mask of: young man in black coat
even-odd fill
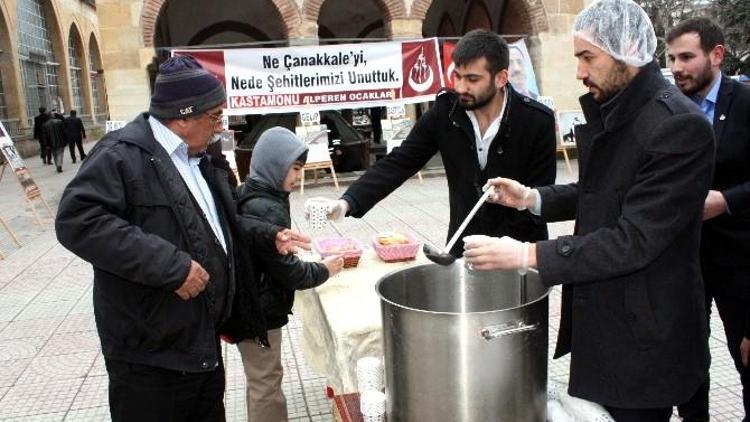
[[[715,301],[723,324],[729,350],[741,380],[746,422],[750,411],[750,371],[747,366],[747,357],[750,352],[750,340],[745,340],[742,351],[743,337],[750,337],[748,318],[750,314],[750,88],[722,74],[720,67],[724,57],[724,37],[720,27],[708,18],[695,18],[681,22],[669,31],[666,38],[671,67],[677,86],[700,107],[707,120],[712,124],[716,139],[716,155],[714,175],[710,190],[705,200],[701,244],[701,267],[706,290],[707,310],[710,316],[712,298]],[[680,414],[686,422],[709,421],[709,379],[690,402],[680,407]]]
[[[76,110],[71,110],[69,116],[63,120],[64,128],[69,147],[71,158],[73,163],[76,163],[75,147],[77,147],[81,160],[85,159],[86,155],[84,151],[82,143],[86,136],[85,129],[81,119],[77,117],[77,113]]]
[[[556,172],[556,141],[554,116],[549,108],[514,91],[508,81],[509,52],[506,42],[497,34],[482,29],[468,32],[458,43],[453,51],[455,91],[438,95],[432,108],[422,116],[401,146],[382,159],[350,186],[340,199],[330,205],[330,217],[335,219],[347,215],[359,218],[423,167],[431,157],[440,151],[445,169],[449,192],[450,214],[448,237],[452,235],[482,194],[481,188],[489,178],[500,176],[514,178],[533,186],[554,183]],[[547,225],[534,215],[495,205],[483,206],[465,230],[465,234],[507,235],[526,240],[540,240],[548,238]],[[455,256],[461,256],[463,244],[460,240],[451,252]]]
[[[204,153],[211,138],[221,131],[221,116],[226,97],[221,83],[190,56],[173,57],[161,65],[148,113],[143,113],[119,131],[110,132],[98,143],[64,191],[55,224],[60,243],[94,266],[94,313],[109,379],[109,402],[112,421],[225,421],[223,401],[225,381],[218,333],[236,310],[235,297],[241,297],[245,287],[236,280],[252,279],[252,266],[237,256],[249,248],[287,252],[298,237],[290,230],[252,220],[237,219],[235,197],[224,171],[216,168]],[[240,311],[250,313],[244,306]]]
[[[470,237],[466,239],[465,260],[476,270],[538,268],[541,281],[549,286],[563,284],[560,328],[555,358],[571,352],[569,394],[602,404],[618,422],[669,422],[674,405],[686,402],[705,380],[709,361],[707,324],[699,252],[703,206],[712,178],[714,144],[711,128],[696,106],[663,78],[653,57],[657,41],[650,21],[643,9],[631,0],[599,0],[582,11],[574,23],[574,53],[578,60],[577,76],[589,90],[580,100],[587,123],[576,130],[579,155],[579,182],[531,189],[516,181],[502,178],[489,181],[497,190],[492,201],[516,209],[528,209],[548,222],[576,218],[574,234],[532,244],[509,238]]]

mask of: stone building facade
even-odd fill
[[[38,106],[68,110],[76,108],[87,124],[101,124],[105,120],[128,120],[147,107],[156,63],[166,57],[170,48],[201,45],[253,45],[267,47],[352,42],[363,39],[380,40],[431,37],[458,37],[474,28],[487,28],[506,36],[509,41],[523,38],[529,48],[541,93],[554,99],[558,109],[577,109],[577,97],[585,90],[576,80],[570,28],[576,15],[590,0],[250,0],[243,2],[228,0],[198,1],[190,0],[2,0],[0,6],[0,117],[24,154],[34,153],[35,143],[22,141],[29,138]]]
[[[509,41],[524,37],[533,61],[541,94],[553,97],[558,109],[578,109],[577,97],[585,92],[580,82],[575,80],[575,59],[572,54],[572,40],[570,29],[575,16],[590,0],[250,0],[243,2],[228,0],[199,1],[189,0],[98,0],[96,4],[111,118],[115,120],[128,120],[147,107],[156,59],[166,57],[170,47],[203,45],[226,46],[252,43],[257,46],[313,45],[335,42],[345,42],[368,38],[375,40],[432,37],[457,37],[472,29],[486,28],[508,36]]]
[[[40,106],[65,112],[75,109],[87,125],[103,124],[108,114],[97,10],[93,0],[3,0],[0,4],[0,118],[24,156],[38,151],[38,143],[30,141],[34,117]]]

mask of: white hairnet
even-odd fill
[[[577,16],[573,29],[573,35],[593,44],[615,58],[628,64],[640,67],[652,62],[657,42],[653,27],[649,17],[641,7],[631,0],[599,0],[588,6]]]

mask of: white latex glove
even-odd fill
[[[334,201],[330,201],[327,207],[327,215],[329,220],[336,221],[341,221],[346,215],[349,210],[349,203],[342,199],[339,199]]]
[[[488,179],[486,187],[492,185],[495,189],[495,193],[489,196],[487,202],[503,205],[508,207],[515,208],[520,211],[528,209],[534,209],[536,198],[532,191],[532,189],[512,179],[503,178],[498,178]]]
[[[596,403],[570,396],[566,394],[561,396],[559,401],[567,414],[570,415],[573,420],[585,422],[615,422],[611,415],[607,412],[605,408]]]
[[[572,418],[564,409],[561,403],[555,400],[548,400],[547,405],[547,422],[575,422]]]
[[[528,252],[529,244],[526,242],[521,242],[506,236],[500,238],[481,235],[471,235],[463,238],[464,244],[464,257],[470,269],[477,270],[489,270],[498,269],[507,270],[516,269],[522,274],[526,273],[529,265],[528,260]]]

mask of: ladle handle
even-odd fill
[[[494,191],[494,186],[490,186],[484,193],[477,202],[466,217],[447,244],[444,249],[443,253],[449,253],[452,248],[467,226],[482,205],[486,200]]]

